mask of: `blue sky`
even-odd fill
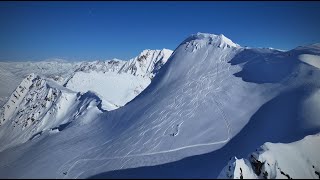
[[[291,49],[297,46],[313,43],[320,42],[320,2],[314,2],[191,2],[90,2],[80,2],[0,2],[0,60],[42,60],[50,58],[61,58],[73,60],[89,60],[118,58],[123,59],[128,59],[138,55],[143,49],[157,49],[168,48],[173,50],[186,38],[190,35],[199,32],[218,34],[223,34],[235,42],[243,46],[260,47],[272,47],[282,49]]]

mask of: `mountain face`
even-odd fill
[[[127,73],[135,76],[139,76],[148,77],[152,79],[163,65],[165,64],[172,53],[172,50],[166,49],[158,50],[154,50],[146,49],[141,52],[138,56],[127,61],[116,59],[104,61],[83,62],[76,68],[75,72],[82,72],[89,73],[93,71],[98,72],[115,72],[120,74]]]
[[[221,171],[232,157],[246,157],[248,153],[267,142],[276,143],[289,143],[300,140],[308,135],[319,133],[320,129],[319,116],[319,105],[320,72],[317,63],[320,53],[320,48],[318,44],[300,47],[285,52],[272,49],[244,48],[222,35],[198,33],[188,38],[180,44],[167,61],[152,52],[145,51],[138,57],[121,66],[114,66],[114,71],[102,68],[105,64],[93,66],[75,72],[65,85],[56,89],[80,88],[74,91],[72,97],[84,96],[72,104],[92,104],[83,106],[66,106],[65,110],[71,114],[63,116],[62,120],[56,120],[54,125],[43,128],[42,132],[69,122],[68,126],[52,133],[41,133],[31,138],[24,138],[13,146],[4,147],[0,153],[0,177],[12,178],[16,177],[25,178],[82,178],[109,177],[126,172],[130,168],[145,167],[144,171],[134,171],[137,177],[176,177],[185,178],[189,177],[206,178],[218,177]],[[93,89],[90,96],[83,93],[88,87],[82,86],[89,83],[98,84],[108,77],[117,84],[120,91],[127,78],[136,78],[149,79],[145,89],[121,108],[106,112],[105,103],[114,104],[103,92],[114,87],[107,85],[100,85],[101,89]],[[239,164],[228,168],[228,176],[237,177]],[[13,118],[1,124],[0,131],[10,124],[17,118]],[[246,174],[253,172],[247,162],[246,166],[240,164]],[[122,74],[124,81],[112,79],[112,74]],[[72,119],[74,112],[80,111],[80,107],[85,107],[76,119]],[[296,177],[280,164],[282,171],[292,177]],[[306,149],[318,148],[316,143],[310,143]],[[156,71],[159,62],[165,62],[161,69]],[[15,112],[5,117],[16,117]],[[90,97],[86,102],[81,101],[86,97]],[[314,168],[318,169],[319,165],[313,163]],[[270,177],[274,171],[268,171]],[[261,163],[263,160],[256,156]],[[314,151],[309,152],[314,155]],[[102,75],[111,73],[107,76]]]
[[[4,104],[8,99],[11,94],[24,78],[31,73],[35,73],[39,75],[44,76],[55,81],[59,84],[63,84],[65,79],[71,75],[74,71],[82,62],[71,62],[60,60],[46,60],[48,61],[32,62],[0,62],[0,73],[1,77],[0,82],[0,106],[4,105]]]
[[[54,82],[50,82],[50,80],[44,79],[34,74],[30,74],[25,78],[11,96],[8,102],[4,105],[0,115],[0,151],[12,146],[31,140],[37,136],[45,133],[49,134],[58,132],[62,129],[66,128],[69,124],[80,116],[82,116],[82,118],[93,111],[98,114],[100,113],[98,106],[101,105],[101,101],[96,95],[89,95],[90,91],[83,95],[77,93],[58,85]],[[86,121],[91,121],[88,116]]]
[[[320,179],[320,163],[319,165],[320,159],[318,155],[318,151],[320,146],[320,134],[307,136],[301,140],[287,144],[279,143],[266,143],[248,156],[247,158],[243,159],[238,159],[234,157],[223,170],[220,174],[218,178],[226,179],[230,178],[235,179],[288,179],[297,178]]]
[[[118,72],[122,66],[127,62],[125,61],[116,59],[112,59],[114,60],[101,61],[85,62],[81,63],[79,67],[74,71],[77,72],[82,72],[89,73],[93,71],[108,72]]]
[[[145,50],[138,56],[128,61],[115,60],[107,61],[99,61],[83,63],[67,81],[65,84],[66,87],[75,91],[84,92],[91,90],[97,93],[103,100],[103,108],[109,111],[116,109],[123,106],[130,101],[146,88],[150,84],[151,80],[157,73],[164,64],[165,64],[172,53],[172,51],[167,49],[161,50]]]
[[[143,51],[140,55],[130,60],[120,69],[119,73],[129,73],[134,75],[137,76],[149,77],[151,79],[155,76],[161,67],[165,64],[172,53],[172,51],[167,49],[159,50],[152,50],[148,49]]]
[[[13,91],[26,76],[31,73],[35,73],[46,78],[53,80],[59,84],[66,86],[70,89],[84,93],[90,90],[95,91],[103,100],[103,108],[107,110],[113,110],[122,106],[131,100],[142,91],[150,84],[151,80],[165,63],[173,51],[166,49],[162,50],[145,50],[138,56],[128,61],[116,59],[102,61],[80,62],[70,62],[56,59],[37,62],[0,62],[0,72],[1,76],[0,85],[0,106],[3,106]],[[117,82],[118,86],[112,86]],[[103,88],[100,87],[101,83]],[[134,71],[129,69],[135,69]]]
[[[1,72],[7,76],[12,76],[12,79],[17,79],[14,74],[10,72],[15,70],[21,78],[26,73],[30,72],[32,68],[37,67],[34,71],[42,75],[40,76],[33,73],[26,76],[5,103],[0,111],[0,125],[6,126],[0,130],[0,135],[1,144],[0,151],[32,139],[42,134],[56,132],[67,127],[70,123],[81,115],[92,109],[87,107],[95,106],[98,115],[101,111],[117,109],[119,106],[108,101],[113,98],[120,100],[122,96],[132,93],[131,99],[139,93],[150,83],[150,79],[138,77],[134,74],[123,72],[120,73],[120,69],[124,67],[129,62],[116,59],[105,61],[98,61],[68,64],[62,61],[44,61],[33,64],[22,62],[22,66],[18,64],[3,63],[9,70]],[[170,50],[146,50],[139,56],[130,61],[136,65],[140,63],[149,63],[150,67],[152,63],[157,64],[157,66],[152,65],[151,71],[156,67],[160,69],[170,55]],[[107,88],[107,93],[118,92],[117,96],[113,93],[109,99],[100,99],[99,94],[93,91],[97,87],[101,87],[101,83],[111,87],[102,86],[101,91],[104,92]],[[84,91],[75,92],[70,89],[80,88],[82,84],[75,84],[80,73],[84,76],[80,79],[88,81],[82,85],[86,85]],[[126,92],[122,91],[118,86],[113,86],[122,81],[123,86],[127,86]],[[134,63],[141,55],[149,59],[140,62]],[[138,89],[130,89],[133,85]],[[89,122],[92,117],[86,117]],[[150,55],[158,55],[155,57],[150,57]],[[63,84],[69,88],[61,86]],[[10,122],[5,124],[6,120]],[[73,70],[73,74],[69,73]],[[104,77],[100,77],[103,73]],[[90,83],[92,79],[93,84]]]

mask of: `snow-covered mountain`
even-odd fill
[[[112,59],[114,60],[98,61],[84,62],[79,65],[79,67],[74,71],[77,72],[82,72],[89,73],[93,71],[100,72],[118,72],[120,69],[127,61],[116,59]]]
[[[121,67],[119,73],[129,73],[134,75],[137,76],[149,77],[151,79],[155,76],[161,67],[165,64],[172,53],[172,50],[167,49],[157,50],[153,50],[147,49],[140,53],[140,55],[132,59],[125,63],[125,65]]]
[[[62,85],[66,86],[70,89],[84,93],[90,90],[94,91],[103,98],[103,107],[108,110],[112,110],[122,106],[131,100],[150,84],[151,80],[165,63],[173,51],[166,49],[161,50],[145,50],[138,56],[128,61],[116,59],[102,61],[78,62],[69,62],[65,60],[53,59],[37,62],[0,62],[0,73],[1,77],[0,84],[0,107],[6,102],[13,91],[26,76],[31,73],[35,73],[39,75],[53,80]]]
[[[52,60],[48,60],[37,62],[0,62],[0,77],[1,75],[0,84],[0,106],[2,106],[8,99],[11,94],[24,78],[31,73],[35,73],[42,76],[52,79],[60,84],[64,83],[65,78],[69,77],[74,71],[82,62],[70,62],[63,60],[50,59]]]
[[[74,92],[59,85],[55,82],[48,79],[44,79],[32,73],[25,78],[13,93],[6,104],[3,107],[0,112],[0,151],[12,146],[31,140],[38,135],[45,133],[51,133],[58,132],[80,116],[88,121],[92,118],[85,115],[94,113],[99,114],[102,109],[98,109],[101,107],[101,100],[91,92],[88,92],[82,95],[79,93]]]
[[[150,84],[151,80],[157,73],[164,64],[165,64],[172,53],[172,51],[167,49],[161,50],[145,50],[138,56],[128,61],[115,60],[107,61],[99,61],[83,63],[67,81],[65,84],[66,87],[75,91],[84,92],[90,90],[96,92],[102,98],[105,109],[109,111],[123,106],[130,101],[146,88]]]
[[[135,174],[139,177],[157,176],[180,177],[199,177],[214,178],[218,176],[232,156],[243,158],[254,149],[267,142],[276,143],[290,143],[301,139],[308,135],[319,133],[320,129],[319,116],[320,69],[316,66],[320,55],[320,46],[317,44],[301,47],[284,52],[273,49],[244,48],[222,35],[198,33],[191,36],[181,43],[145,89],[131,101],[121,108],[104,112],[96,108],[98,113],[90,113],[86,116],[79,115],[84,120],[89,119],[89,123],[81,123],[77,119],[71,121],[67,128],[54,134],[44,133],[21,144],[4,149],[0,153],[0,177],[13,178],[71,178],[110,177],[111,171],[124,169],[120,173],[129,168],[155,166],[155,171],[146,170]],[[145,68],[138,69],[139,65],[136,64],[124,74],[132,76],[142,72],[151,73],[151,69]],[[317,143],[311,143],[310,148],[318,148]],[[6,121],[0,128],[4,129],[10,121]],[[135,58],[140,61],[147,58]],[[94,103],[94,107],[99,107],[98,103]],[[104,73],[97,71],[91,71],[95,73]],[[320,167],[315,163],[315,169]],[[84,83],[75,83],[80,85]]]
[[[244,158],[238,159],[234,157],[223,170],[219,176],[219,178],[227,179],[231,178],[236,179],[320,179],[320,157],[318,154],[320,146],[320,134],[307,136],[301,140],[287,144],[281,143],[266,143],[248,156],[247,158],[243,159]]]

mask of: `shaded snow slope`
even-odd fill
[[[65,85],[66,87],[75,91],[84,92],[90,90],[94,91],[102,97],[105,109],[109,111],[113,110],[125,105],[126,103],[130,101],[146,88],[150,83],[152,78],[155,76],[162,66],[166,63],[172,52],[171,50],[165,49],[161,50],[145,50],[138,56],[128,61],[115,60],[107,61],[102,61],[83,63],[68,80]]]
[[[320,135],[318,134],[316,135],[311,135],[307,136],[301,140],[287,144],[281,143],[266,143],[254,152],[250,154],[247,158],[243,159],[237,159],[235,156],[222,171],[219,176],[219,178],[231,178],[238,179],[242,178],[247,179],[255,178],[264,179],[306,179],[320,179],[320,157],[318,154],[320,146]]]
[[[174,52],[145,90],[122,108],[100,114],[93,122],[85,124],[72,124],[64,131],[51,135],[44,135],[35,140],[0,152],[0,177],[39,178],[55,177],[60,178],[75,178],[102,177],[110,171],[145,166],[159,166],[159,171],[163,170],[161,164],[174,164],[181,161],[180,167],[165,169],[167,173],[158,173],[181,177],[217,177],[231,156],[243,157],[257,147],[266,142],[282,142],[286,143],[298,140],[309,134],[320,131],[317,106],[308,112],[308,106],[318,102],[311,97],[317,97],[320,84],[319,80],[320,72],[318,68],[305,63],[298,59],[298,55],[305,54],[319,55],[320,50],[316,47],[304,47],[285,52],[269,49],[247,49],[243,48],[221,35],[198,33],[185,40]],[[151,171],[145,170],[139,177],[147,177]],[[193,171],[189,167],[196,167],[197,171]],[[200,155],[208,152],[210,155]]]

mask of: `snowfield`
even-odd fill
[[[78,92],[85,92],[91,90],[101,95],[106,110],[110,111],[118,108],[119,107],[124,106],[127,102],[131,100],[136,96],[150,84],[150,79],[145,78],[125,73],[126,74],[119,74],[112,72],[93,72],[87,73],[81,72],[77,72],[68,82],[66,86],[68,88]]]
[[[281,168],[281,171],[268,169],[269,177],[280,177],[279,172],[289,173],[291,177],[314,177],[313,168],[319,173],[319,161],[315,158],[311,166],[304,166],[305,170],[291,172],[298,168],[293,165],[290,171],[290,154],[283,156],[276,154],[289,147],[288,151],[301,153],[303,157],[296,157],[301,161],[315,157],[319,148],[318,136],[306,141],[308,146],[301,145],[300,141],[295,145],[273,146],[272,143],[291,143],[320,132],[319,113],[319,105],[320,69],[316,66],[320,50],[319,44],[299,47],[289,51],[281,51],[269,48],[244,48],[222,35],[198,33],[189,37],[179,45],[173,53],[166,50],[144,51],[137,57],[123,64],[119,61],[109,66],[107,62],[93,62],[81,65],[65,81],[63,85],[45,79],[40,81],[40,89],[30,90],[30,86],[42,78],[32,74],[33,81],[23,80],[23,86],[27,91],[20,93],[21,99],[14,103],[9,101],[18,96],[14,92],[6,104],[17,109],[4,109],[0,129],[1,146],[0,153],[0,178],[88,178],[115,177],[128,174],[133,171],[135,178],[162,177],[197,178],[240,177],[241,171],[243,177],[263,177],[263,173],[257,176],[248,160],[235,158],[224,168],[232,156],[244,158],[253,150],[266,143],[258,160],[262,162],[266,159],[279,163],[269,168]],[[26,112],[20,120],[17,112],[29,105],[26,97],[37,98],[31,105],[44,103],[54,91],[61,95],[42,108],[36,109],[39,113],[34,124],[27,123],[27,128],[18,127],[12,132],[15,121],[26,123],[26,117],[33,117],[31,112]],[[56,114],[44,116],[53,108]]]
[[[68,79],[65,85],[68,88],[78,92],[85,92],[89,90],[94,91],[101,96],[105,109],[109,111],[116,109],[123,106],[130,101],[146,88],[150,84],[151,80],[157,73],[161,67],[165,64],[172,53],[172,51],[167,49],[159,50],[148,50],[143,51],[140,55],[128,61],[115,60],[102,62],[83,63],[79,69]]]

